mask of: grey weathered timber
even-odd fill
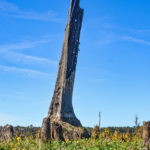
[[[66,137],[71,139],[70,134],[71,136],[75,135],[74,138],[83,138],[83,137],[87,138],[89,137],[88,133],[85,129],[80,126],[82,126],[80,122],[76,117],[73,109],[72,102],[73,89],[74,85],[76,68],[77,61],[79,49],[79,45],[80,33],[82,24],[83,14],[83,9],[81,9],[79,5],[80,1],[81,0],[71,0],[71,2],[68,15],[68,20],[67,25],[65,31],[65,36],[62,53],[59,65],[59,69],[57,79],[53,96],[52,100],[47,117],[43,119],[43,122],[40,133],[40,139],[43,140],[59,140],[63,141]]]
[[[0,141],[6,141],[4,140],[8,141],[11,141],[13,139],[14,135],[14,131],[13,126],[9,125],[4,126],[2,129],[1,127],[0,134]]]
[[[144,150],[150,150],[149,143],[150,145],[150,122],[143,122],[143,135],[144,143],[146,147],[146,149]]]
[[[71,2],[68,16],[68,20],[67,25],[65,31],[65,36],[62,53],[61,58],[59,65],[59,69],[56,83],[54,93],[51,104],[49,110],[48,116],[49,118],[53,118],[59,120],[70,123],[72,125],[77,126],[81,126],[81,125],[80,121],[76,118],[73,108],[72,103],[72,97],[74,84],[76,67],[79,49],[79,45],[80,33],[82,23],[83,15],[83,9],[81,9],[79,5],[80,1],[81,0],[71,0]]]

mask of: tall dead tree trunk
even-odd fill
[[[81,9],[79,5],[80,1],[81,0],[71,0],[71,1],[66,29],[65,37],[63,47],[61,59],[59,65],[59,69],[57,79],[53,96],[48,115],[51,118],[53,118],[67,122],[75,126],[81,126],[81,125],[80,121],[76,118],[73,108],[72,103],[72,97],[74,84],[76,67],[79,49],[79,45],[80,33],[82,23],[83,15],[83,9]]]
[[[79,7],[80,0],[71,0],[69,11],[67,24],[65,32],[65,37],[63,46],[62,53],[59,65],[59,69],[57,79],[53,96],[51,104],[49,108],[48,116],[43,121],[43,123],[41,131],[41,137],[45,138],[49,138],[53,139],[52,135],[47,135],[49,134],[53,131],[55,132],[54,133],[61,130],[60,123],[61,122],[65,122],[67,126],[67,123],[75,127],[82,127],[81,123],[80,122],[77,118],[74,112],[72,102],[73,89],[74,85],[76,68],[80,41],[79,43],[80,38],[80,34],[82,23],[84,10]],[[57,123],[57,129],[53,129],[53,122],[58,123],[59,121],[59,126]]]

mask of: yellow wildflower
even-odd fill
[[[21,139],[21,137],[17,137],[17,141],[20,141]]]
[[[66,139],[66,143],[70,142],[69,141],[69,139]]]

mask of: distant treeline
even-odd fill
[[[131,133],[133,133],[135,129],[135,127],[108,127],[107,129],[109,129],[113,134],[116,130],[117,131],[124,133],[128,132],[129,131]],[[105,128],[101,128],[101,131],[104,131]]]
[[[14,134],[16,137],[21,136],[19,137],[30,136],[35,137],[39,131],[40,129],[40,127],[35,127],[32,125],[31,125],[27,127],[17,126],[13,127]],[[1,131],[3,128],[4,127],[0,126],[0,133]]]
[[[14,127],[14,131],[16,136],[37,136],[35,135],[39,132],[40,128],[41,127],[34,127],[33,125],[29,125],[31,126],[25,127],[18,126]],[[116,131],[118,131],[122,133],[128,133],[126,132],[132,133],[134,132],[136,127],[109,127],[105,128],[101,128],[101,132],[102,132],[106,129],[109,129],[110,132],[113,133]],[[90,135],[91,135],[93,128],[89,127],[86,127],[86,128]],[[4,127],[0,126],[0,132],[1,130],[1,129]]]
[[[35,137],[38,132],[40,129],[40,127],[35,127],[32,125],[31,125],[27,127],[22,127],[18,126],[14,127],[14,131],[16,136],[31,136]]]
[[[109,129],[110,131],[110,132],[114,133],[116,131],[120,131],[118,132],[124,133],[128,132],[133,133],[135,131],[135,127],[109,127],[105,128],[101,128],[102,133],[105,129]],[[87,127],[86,128],[91,135],[93,128]]]

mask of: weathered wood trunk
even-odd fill
[[[40,139],[44,140],[42,141],[50,140],[51,138],[50,134],[51,136],[50,132],[51,134],[50,127],[50,118],[44,118],[43,121],[42,127],[40,131]]]
[[[14,136],[14,133],[13,126],[9,125],[7,125],[3,127],[0,132],[0,141],[6,141],[4,140],[8,141],[12,140]]]
[[[53,140],[64,141],[62,129],[62,126],[57,122],[49,120],[51,119],[47,117],[48,118],[44,118],[43,121],[42,127],[40,133],[40,139],[44,140],[42,141]]]
[[[52,122],[51,127],[51,139],[53,140],[64,141],[63,132],[62,126],[57,122]]]
[[[145,147],[146,145],[146,150],[150,150],[149,146],[150,142],[150,122],[143,122],[143,136]]]
[[[61,122],[61,124],[66,123],[66,125],[70,127],[72,126],[76,127],[80,127],[82,126],[80,122],[75,115],[72,104],[72,100],[73,90],[75,78],[76,67],[79,49],[80,39],[80,33],[82,24],[83,16],[83,9],[81,9],[79,5],[80,1],[81,0],[71,0],[70,8],[69,9],[68,20],[65,32],[65,36],[62,53],[59,65],[59,69],[57,79],[53,96],[51,104],[49,109],[48,116],[48,117],[43,120],[43,123],[41,131],[41,136],[40,134],[41,139],[64,139],[60,136],[56,134],[61,131],[61,125],[56,123]],[[83,132],[81,136],[85,135],[87,136],[86,132]],[[76,133],[78,134],[78,129]],[[67,123],[71,125],[67,125],[67,124]]]
[[[79,5],[80,0],[71,0],[68,19],[63,47],[61,59],[59,64],[59,68],[58,75],[55,87],[55,89],[51,104],[49,110],[48,116],[51,117],[56,118],[59,120],[70,123],[72,125],[77,126],[81,126],[81,125],[80,121],[76,118],[73,108],[72,103],[72,97],[74,84],[76,67],[79,49],[79,45],[80,33],[82,23],[83,15],[83,9],[80,8]]]

